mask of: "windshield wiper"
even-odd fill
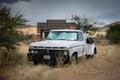
[[[48,40],[52,40],[54,39],[48,38],[46,39]]]
[[[65,39],[57,39],[60,40],[67,40]]]

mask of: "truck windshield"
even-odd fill
[[[66,31],[51,31],[48,36],[47,39],[48,40],[74,40],[72,41],[78,40],[78,32],[74,32]]]

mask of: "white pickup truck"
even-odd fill
[[[71,62],[77,62],[78,58],[83,57],[81,56],[86,55],[87,58],[95,56],[95,55],[97,52],[96,47],[92,39],[87,38],[85,34],[86,33],[84,33],[80,30],[75,30],[63,29],[59,30],[61,29],[57,30],[51,30],[46,40],[38,42],[34,42],[29,45],[29,50],[27,54],[27,57],[29,61],[33,61],[34,64],[43,63],[55,65],[57,64],[57,59],[60,57],[62,57],[62,62],[65,64]]]

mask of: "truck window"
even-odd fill
[[[47,39],[50,40],[74,40],[72,41],[77,40],[78,40],[78,32],[64,31],[51,31],[48,36]]]
[[[79,35],[79,40],[83,40],[82,41],[84,40],[82,32],[80,32]]]

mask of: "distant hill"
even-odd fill
[[[106,32],[109,28],[111,25],[120,24],[120,21],[119,21],[117,22],[116,22],[106,25],[103,27],[97,27],[98,31]]]

